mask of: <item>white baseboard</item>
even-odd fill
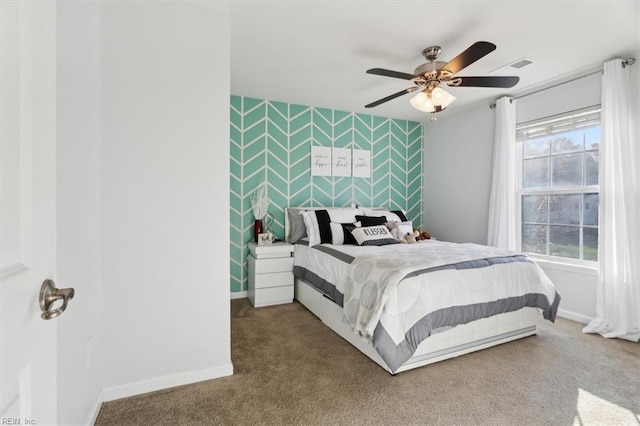
[[[103,393],[104,401],[106,402],[128,397],[155,391],[199,382],[207,380],[233,375],[233,364],[228,364],[203,370],[194,371],[135,382],[122,385],[107,387],[103,389]]]
[[[241,291],[239,292],[231,292],[231,299],[237,299],[244,298],[248,298],[248,291]]]
[[[101,408],[102,404],[104,400],[104,390],[102,389],[99,393],[95,403],[94,406],[93,410],[89,413],[89,416],[87,420],[84,424],[90,425],[94,425],[96,421]]]
[[[588,324],[593,318],[589,317],[585,315],[561,309],[558,309],[557,314],[559,316],[567,319],[586,324]]]

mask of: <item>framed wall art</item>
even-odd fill
[[[311,176],[331,176],[332,171],[331,156],[332,152],[332,148],[328,147],[312,146],[311,149]]]
[[[353,169],[352,176],[355,177],[370,178],[371,172],[371,161],[370,150],[353,149],[352,168]]]
[[[332,175],[340,177],[347,177],[351,176],[352,170],[351,165],[351,161],[352,153],[350,149],[342,148],[332,148]]]

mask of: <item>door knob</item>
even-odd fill
[[[67,306],[69,300],[73,298],[75,292],[73,288],[57,289],[53,280],[46,279],[41,286],[39,299],[40,303],[40,307],[42,311],[41,318],[47,320],[55,318],[64,312]],[[51,307],[57,300],[62,300],[62,305],[55,309],[50,309]]]

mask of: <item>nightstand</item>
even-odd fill
[[[293,302],[294,292],[293,259],[294,245],[282,242],[263,245],[259,245],[254,242],[249,242],[248,266],[249,280],[248,295],[253,306],[258,307],[289,303]]]

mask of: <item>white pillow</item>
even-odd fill
[[[385,216],[387,221],[402,222],[401,218],[398,215],[387,210],[377,210],[369,208],[365,208],[361,208],[364,215],[369,216],[373,216],[378,217]]]
[[[307,235],[309,242],[309,246],[316,245],[320,243],[320,236],[318,223],[315,211],[310,210],[302,213],[303,219],[306,227]]]
[[[356,222],[355,216],[361,214],[361,209],[357,208],[326,208],[327,211],[331,219],[331,222],[344,223],[352,223]]]
[[[413,228],[411,220],[406,222],[401,222],[397,224],[397,227],[401,233],[401,235],[406,235],[413,232]]]
[[[361,246],[377,246],[390,244],[394,244],[397,242],[390,233],[388,229],[385,225],[378,225],[380,226],[360,227],[352,230],[352,234],[357,242]]]

